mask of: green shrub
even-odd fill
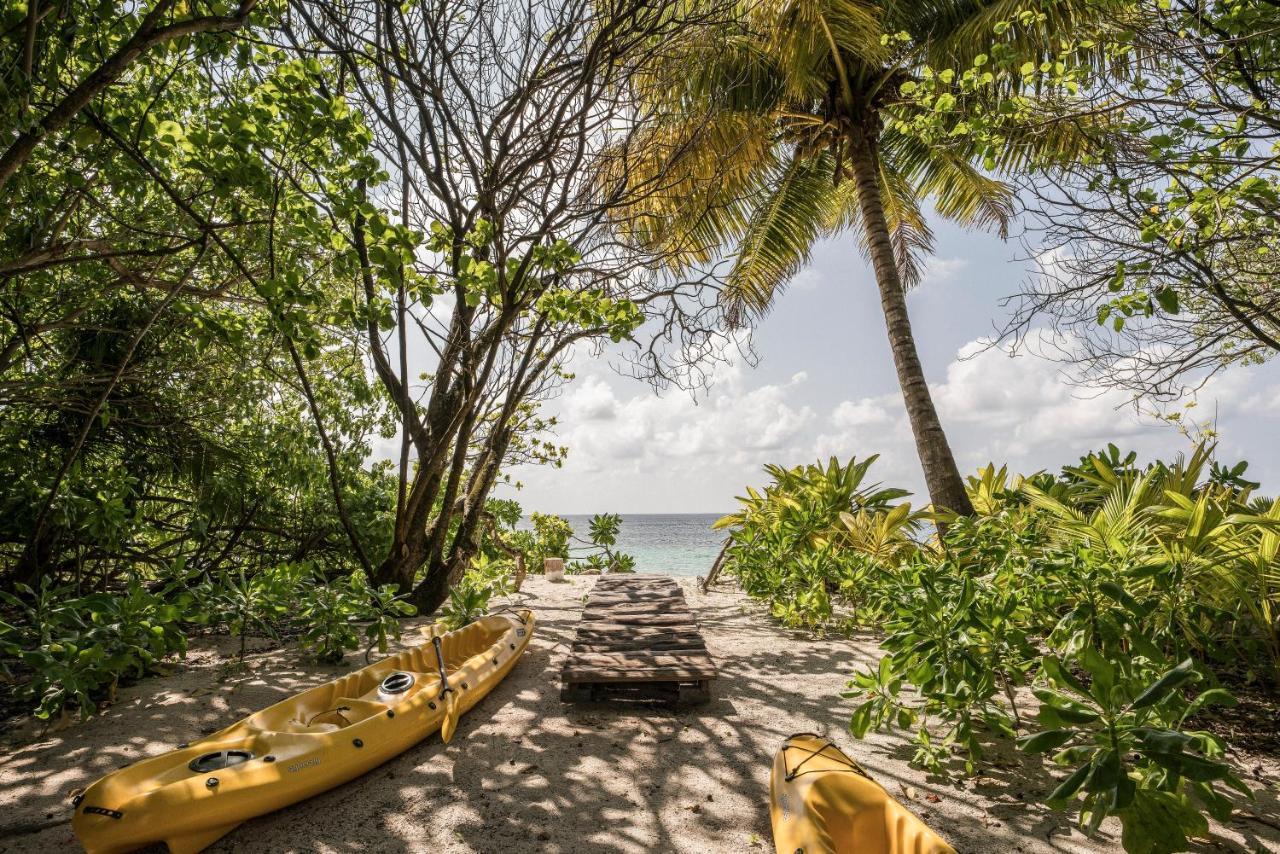
[[[417,613],[416,607],[404,600],[405,594],[398,594],[393,585],[370,586],[366,577],[361,571],[352,575],[353,583],[362,586],[365,605],[358,618],[366,622],[365,635],[367,642],[366,661],[374,648],[381,654],[387,654],[390,639],[399,640],[401,636],[400,619]]]
[[[909,542],[920,515],[895,509],[891,503],[909,493],[865,483],[867,471],[877,458],[873,456],[863,461],[852,460],[843,466],[833,457],[826,466],[819,464],[786,469],[772,464],[764,468],[774,479],[761,493],[748,486],[748,496],[739,499],[744,509],[718,521],[715,528],[730,530],[725,566],[752,596],[768,601],[775,617],[790,627],[816,629],[826,626],[833,613],[831,596],[843,587],[853,594],[856,580],[867,570],[866,551],[841,547],[853,532],[882,537],[881,548]],[[886,527],[879,513],[887,517],[891,510],[900,514]]]
[[[1210,448],[1198,447],[1185,459],[1145,466],[1113,445],[1054,476],[1040,472],[1023,479],[990,465],[967,482],[975,516],[946,519],[946,535],[921,542],[917,523],[928,517],[894,501],[904,493],[861,486],[869,463],[767,470],[775,479],[761,494],[749,489],[742,512],[721,521],[732,529],[727,568],[786,625],[820,629],[836,624],[883,629],[883,656],[875,668],[856,673],[845,696],[859,700],[850,727],[858,738],[880,727],[900,727],[915,735],[915,763],[941,773],[958,753],[969,773],[976,773],[988,742],[1013,739],[1028,755],[1045,755],[1070,772],[1048,801],[1056,809],[1080,803],[1082,824],[1091,831],[1109,814],[1122,820],[1127,851],[1177,851],[1205,829],[1204,812],[1224,820],[1232,807],[1223,787],[1249,793],[1222,759],[1227,746],[1193,722],[1209,706],[1234,703],[1213,672],[1241,661],[1264,661],[1268,670],[1243,675],[1280,681],[1277,550],[1280,540],[1280,508],[1275,501],[1256,499],[1240,465],[1229,467],[1210,461]]]
[[[589,537],[586,541],[578,540],[582,545],[574,559],[567,567],[568,571],[580,573],[590,570],[614,573],[626,573],[635,572],[635,559],[630,555],[614,551],[622,523],[622,517],[617,514],[596,514],[589,521]]]
[[[0,599],[12,613],[11,621],[0,623],[0,650],[26,672],[19,678],[10,671],[7,676],[15,680],[17,697],[34,708],[35,716],[45,721],[76,708],[83,719],[96,711],[99,700],[112,698],[121,678],[137,678],[155,671],[163,659],[172,654],[185,655],[187,639],[177,626],[183,613],[178,605],[134,582],[119,594],[95,593],[77,597],[72,587],[57,587],[46,581],[38,590],[20,584],[16,586],[17,595],[0,591]]]
[[[486,615],[491,597],[507,595],[510,591],[510,563],[491,559],[483,555],[473,559],[472,565],[456,585],[451,588],[448,601],[442,609],[440,622],[449,630],[456,630]]]
[[[301,629],[300,644],[307,654],[321,661],[338,661],[363,638],[369,647],[385,652],[390,638],[400,638],[399,618],[415,613],[389,586],[373,589],[361,571],[329,582],[308,564],[286,564],[251,574],[239,569],[214,581],[198,583],[179,566],[149,589],[136,579],[121,590],[76,596],[73,588],[45,582],[38,590],[18,584],[15,593],[0,592],[7,619],[0,621],[0,642],[4,681],[11,684],[13,694],[42,720],[59,717],[71,709],[88,718],[103,699],[111,699],[120,681],[156,673],[165,657],[186,654],[188,629],[203,625],[224,626],[239,640],[238,662],[243,663],[249,634],[279,637],[279,626],[289,622]]]
[[[205,588],[204,602],[217,622],[224,624],[239,641],[238,658],[243,664],[248,636],[254,632],[273,638],[277,637],[276,623],[291,611],[303,568],[284,565],[251,574],[241,568],[223,575],[219,582]]]
[[[532,530],[516,531],[509,535],[508,539],[512,546],[524,554],[528,571],[535,573],[542,573],[545,558],[552,557],[567,558],[573,530],[569,522],[562,517],[535,512],[530,515]]]
[[[511,545],[525,556],[526,564],[531,572],[543,572],[543,560],[548,557],[566,558],[566,571],[580,573],[593,570],[603,572],[633,572],[635,568],[635,557],[615,551],[622,520],[619,514],[596,514],[589,521],[589,534],[586,540],[577,537],[570,522],[562,517],[534,512],[530,517],[533,530],[514,531],[505,536]]]
[[[368,643],[369,652],[376,646],[380,652],[386,652],[389,638],[399,639],[399,617],[415,614],[415,609],[396,594],[392,585],[371,588],[363,571],[357,571],[343,578],[331,580],[313,571],[302,576],[295,595],[297,620],[302,628],[300,643],[307,655],[319,662],[336,663],[342,660],[347,651],[358,649],[362,633]]]

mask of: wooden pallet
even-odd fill
[[[568,658],[562,670],[562,701],[597,700],[611,697],[666,700],[686,704],[709,701],[711,681],[716,678],[716,669],[678,583],[670,576],[621,574],[601,576],[590,591]]]

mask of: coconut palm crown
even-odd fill
[[[1065,33],[1112,4],[1095,0],[1046,0],[1040,3],[969,0],[749,0],[736,21],[713,35],[698,33],[683,58],[654,88],[671,109],[649,136],[651,165],[633,170],[632,181],[663,173],[666,183],[629,214],[627,225],[633,240],[662,245],[683,264],[707,262],[732,249],[722,300],[728,324],[742,325],[765,314],[793,275],[803,268],[817,239],[851,230],[875,273],[895,365],[933,506],[968,515],[972,509],[923,375],[906,307],[905,290],[918,282],[933,240],[923,207],[959,224],[1005,232],[1013,211],[1012,188],[984,170],[979,145],[961,136],[938,143],[901,130],[895,119],[915,106],[901,94],[903,85],[932,68],[966,68],[997,40],[1019,51],[1019,56],[1038,60],[1058,49],[1057,33]],[[995,161],[997,170],[1021,170],[1046,148],[1060,157],[1080,136],[1067,127],[1048,124],[1017,138]],[[1019,26],[997,26],[1031,7],[1036,13]]]

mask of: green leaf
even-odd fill
[[[1131,704],[1130,708],[1135,710],[1149,707],[1162,701],[1180,685],[1198,678],[1194,668],[1194,660],[1188,658],[1168,671],[1143,691]]]
[[[1186,711],[1182,716],[1184,720],[1196,715],[1205,707],[1211,705],[1219,705],[1229,707],[1237,706],[1237,701],[1233,694],[1224,688],[1212,688],[1203,692],[1193,700]]]
[[[1055,656],[1048,656],[1042,663],[1042,668],[1052,681],[1068,687],[1084,698],[1091,698],[1088,687],[1067,668],[1061,660]]]
[[[1177,292],[1171,288],[1165,288],[1157,289],[1154,294],[1157,301],[1163,310],[1170,315],[1175,315],[1179,313],[1179,300]]]
[[[1075,736],[1075,731],[1067,729],[1048,730],[1022,737],[1017,740],[1018,747],[1026,752],[1034,754],[1043,753],[1060,747]]]
[[[1125,606],[1135,616],[1142,617],[1146,615],[1146,610],[1120,585],[1111,581],[1106,581],[1099,585],[1100,592],[1117,602]]]
[[[1051,805],[1064,804],[1080,789],[1093,767],[1089,762],[1075,769],[1049,796],[1046,801]]]
[[[1188,747],[1193,747],[1196,743],[1196,739],[1183,733],[1171,730],[1144,728],[1135,728],[1132,733],[1139,736],[1144,752],[1164,754],[1179,754]]]
[[[1188,836],[1205,836],[1208,832],[1208,821],[1189,802],[1186,796],[1153,789],[1138,789],[1131,804],[1117,812],[1123,826],[1122,843],[1127,854],[1171,854],[1186,850],[1189,845]]]
[[[1091,646],[1082,650],[1079,657],[1082,665],[1092,678],[1093,684],[1090,692],[1097,702],[1105,708],[1109,707],[1109,699],[1111,690],[1114,685],[1116,672],[1115,666],[1109,661],[1095,648]]]
[[[871,706],[876,701],[869,701],[857,707],[851,717],[849,727],[851,734],[858,739],[864,738],[871,728],[872,722]]]

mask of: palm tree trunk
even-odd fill
[[[880,189],[876,135],[879,125],[879,117],[871,112],[854,124],[850,139],[850,157],[858,192],[858,200],[866,242],[877,282],[894,362],[930,498],[935,508],[945,508],[962,515],[972,515],[973,509],[931,397],[915,345],[903,289],[893,252]]]

